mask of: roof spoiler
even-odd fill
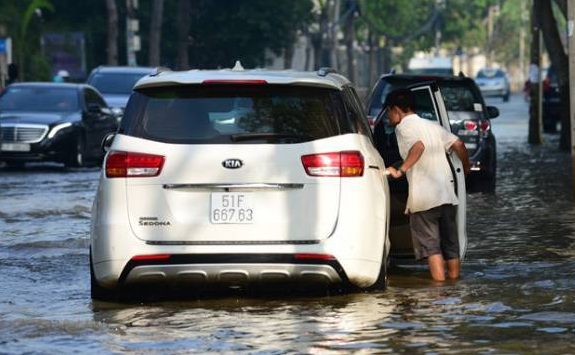
[[[336,69],[328,67],[321,67],[320,69],[319,67],[318,73],[317,71],[318,76],[324,77],[328,75],[329,74],[334,73],[338,73],[338,71]]]
[[[159,66],[161,67],[157,67],[154,72],[149,75],[152,76],[157,76],[164,72],[166,72],[173,71],[169,68],[167,67],[163,67]]]

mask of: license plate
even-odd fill
[[[249,224],[253,223],[255,217],[254,212],[254,208],[252,196],[250,193],[212,193],[211,196],[210,223],[215,224]]]
[[[18,143],[3,143],[1,146],[1,150],[3,151],[16,152],[29,152],[30,150],[30,144]]]

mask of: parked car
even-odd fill
[[[46,83],[19,83],[8,86],[0,97],[0,118],[2,129],[1,159],[10,165],[21,165],[26,162],[39,161],[51,161],[60,162],[70,167],[77,167],[100,160],[104,157],[100,147],[103,137],[117,129],[117,122],[101,96],[92,86],[82,84]]]
[[[422,77],[407,75],[383,75],[375,86],[368,102],[368,111],[377,118],[373,123],[375,145],[386,165],[398,167],[402,162],[400,155],[394,128],[390,125],[386,110],[382,110],[382,105],[388,93],[397,88],[404,87],[410,88],[415,94],[416,103],[415,112],[422,117],[436,122],[447,130],[457,131],[458,122],[450,122],[446,105],[436,80],[431,81],[429,76],[425,81]],[[391,244],[390,256],[395,259],[413,258],[413,247],[410,234],[409,217],[405,213],[408,194],[408,184],[405,178],[397,180],[391,180],[389,184],[391,200],[391,211],[389,236]],[[466,230],[466,181],[462,165],[456,154],[453,153],[447,156],[452,169],[454,186],[459,202],[457,209],[457,219],[461,259],[465,257],[467,243]]]
[[[121,117],[129,97],[136,82],[144,76],[154,73],[157,68],[147,67],[135,67],[121,66],[117,67],[109,66],[100,66],[92,70],[87,80],[88,84],[93,86],[102,94],[108,105],[117,116]]]
[[[496,184],[496,168],[497,164],[496,151],[496,139],[491,128],[491,120],[499,115],[498,108],[486,105],[480,91],[472,79],[461,76],[424,76],[400,74],[388,74],[382,76],[375,85],[367,101],[368,115],[371,125],[382,109],[382,105],[388,93],[397,88],[415,85],[427,82],[431,82],[438,86],[443,96],[452,131],[462,139],[469,153],[472,166],[467,182],[471,189],[487,192],[494,192]],[[391,159],[391,164],[399,159],[399,151]],[[392,131],[388,127],[388,135]],[[390,160],[383,158],[389,164]]]
[[[272,282],[300,285],[326,285],[381,289],[385,287],[388,250],[389,197],[383,161],[375,148],[360,100],[350,82],[340,75],[322,69],[317,73],[284,71],[244,70],[237,67],[232,70],[171,72],[144,78],[137,83],[129,101],[118,133],[107,141],[108,151],[93,209],[91,239],[92,298],[108,299],[140,285],[157,283],[197,290],[209,285],[266,284]]]
[[[545,73],[543,84],[543,92],[542,101],[543,109],[542,113],[543,131],[547,133],[552,133],[557,132],[557,126],[560,121],[561,123],[561,101],[559,93],[559,89],[557,75],[554,68],[551,65]]]
[[[510,100],[510,82],[508,76],[503,70],[495,68],[485,68],[479,71],[475,80],[481,91],[484,97],[501,97],[505,103]]]

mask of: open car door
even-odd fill
[[[391,256],[395,258],[412,258],[414,254],[409,225],[409,217],[404,214],[407,201],[408,185],[405,177],[398,180],[390,180],[391,208],[390,238],[391,246]],[[420,117],[434,121],[451,132],[448,114],[439,88],[434,82],[427,82],[408,87],[414,92],[416,103],[415,111]],[[400,155],[394,128],[390,126],[386,110],[382,110],[376,120],[374,126],[374,136],[375,144],[386,165],[398,167],[402,162]],[[459,204],[457,208],[457,220],[461,259],[464,258],[467,246],[466,221],[466,191],[464,171],[462,163],[454,152],[447,155],[452,172],[455,191],[459,199]]]

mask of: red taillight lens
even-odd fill
[[[208,79],[201,82],[204,84],[267,84],[267,81],[265,80],[249,79],[245,80],[223,79]]]
[[[140,255],[132,257],[132,260],[166,260],[170,258],[172,256],[168,254],[157,254],[155,255]]]
[[[544,91],[548,91],[551,87],[549,78],[545,78],[545,80],[543,82],[543,89]]]
[[[306,155],[301,157],[302,162],[307,174],[311,176],[322,177],[360,177],[363,175],[364,167],[364,161],[363,157],[359,151],[344,151],[342,152],[324,153],[320,154]]]
[[[125,152],[120,152],[116,151],[109,154],[106,160],[106,177],[110,178],[131,177],[153,177],[159,175],[163,166],[165,159],[163,156],[149,154]]]
[[[489,120],[481,120],[480,123],[480,130],[481,132],[485,132],[491,129]]]
[[[335,260],[335,258],[333,255],[325,254],[295,254],[295,258],[299,260],[307,260],[311,259],[320,260]]]
[[[477,130],[478,125],[477,122],[473,121],[464,121],[464,128],[469,131],[473,131]]]

